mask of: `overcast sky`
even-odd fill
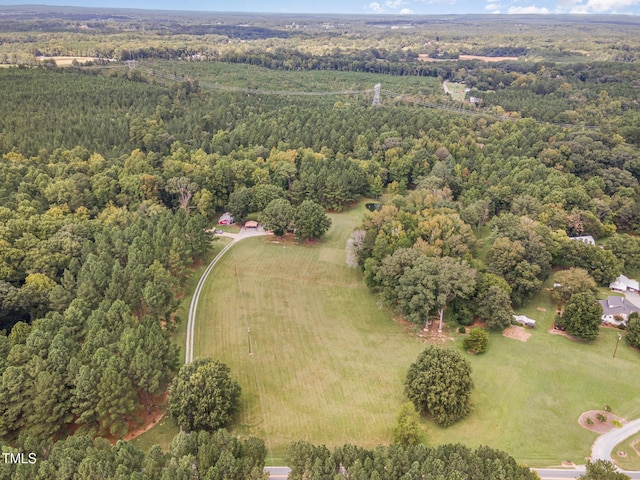
[[[0,0],[0,5],[33,4],[62,5],[94,7],[135,8],[177,10],[295,13],[402,14],[450,14],[483,13],[519,14],[523,13],[540,14],[552,13],[611,14],[627,14],[640,15],[640,0],[447,0],[379,0],[375,1],[361,0],[242,0],[229,1],[225,0]]]

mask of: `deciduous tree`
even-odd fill
[[[295,212],[288,200],[281,198],[276,198],[269,203],[263,211],[259,218],[260,223],[267,229],[273,231],[276,236],[281,237],[288,230],[290,225],[294,218]]]
[[[630,480],[629,476],[617,470],[616,466],[612,462],[604,460],[598,460],[594,461],[587,461],[586,466],[586,472],[578,478],[581,480]]]
[[[598,302],[595,296],[589,292],[584,292],[573,295],[567,304],[561,318],[559,324],[564,327],[569,334],[583,340],[590,341],[595,340],[599,332],[599,327],[601,323],[602,307]]]
[[[419,412],[429,413],[437,423],[443,426],[448,426],[466,416],[471,412],[472,408],[470,396],[473,387],[470,365],[458,352],[450,349],[429,346],[410,367],[405,382],[405,393]]]
[[[296,210],[295,219],[295,234],[300,240],[315,239],[320,238],[329,228],[331,224],[331,219],[325,213],[324,208],[320,205],[310,200],[304,200]]]
[[[554,287],[552,295],[555,301],[563,304],[569,301],[572,296],[577,293],[588,292],[594,294],[598,291],[596,283],[586,270],[579,268],[571,268],[569,269],[556,272],[553,277]]]
[[[636,312],[634,312],[629,315],[626,331],[626,338],[629,343],[636,348],[640,348],[640,315]]]
[[[439,331],[442,330],[444,311],[450,301],[457,297],[465,298],[474,292],[476,272],[465,262],[449,257],[423,257],[418,258],[410,268],[406,269],[404,274],[400,277],[397,292],[399,302],[404,314],[417,323],[423,323],[425,330],[428,326],[429,312],[436,311],[439,317]]]
[[[169,390],[169,412],[177,424],[186,431],[203,430],[213,431],[227,424],[238,407],[241,389],[237,381],[230,377],[230,368],[223,363],[206,358],[202,358],[183,366],[175,378]]]

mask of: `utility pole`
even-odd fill
[[[374,86],[374,97],[372,105],[373,107],[382,105],[381,104],[380,97],[381,84],[379,83]]]
[[[615,359],[617,350],[619,343],[622,338],[622,335],[619,333],[617,333],[618,337],[614,351],[613,356],[614,360]]]
[[[248,341],[248,353],[249,355],[253,355],[252,351],[251,342],[251,334],[249,326],[247,329]]]

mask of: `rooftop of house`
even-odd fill
[[[628,315],[634,312],[640,312],[640,308],[637,307],[624,297],[610,296],[605,300],[601,300],[598,302],[602,305],[603,311],[603,315]]]

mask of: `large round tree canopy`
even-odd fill
[[[471,368],[469,364],[457,351],[430,346],[420,354],[416,362],[412,364],[408,372],[405,383],[405,394],[412,401],[419,412],[432,414],[434,421],[443,426],[448,426],[469,414],[472,409],[470,398],[473,383],[471,377]]]
[[[233,414],[238,407],[241,388],[237,381],[230,377],[230,368],[223,363],[206,358],[202,358],[183,366],[178,374],[174,379],[169,390],[169,412],[179,426],[188,431],[199,430],[213,431],[228,424]]]

